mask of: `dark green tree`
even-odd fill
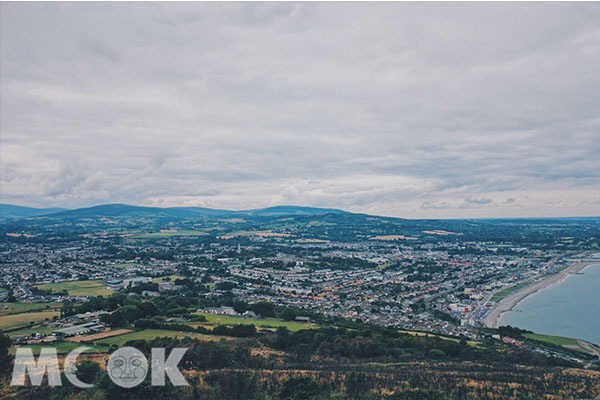
[[[9,353],[9,349],[11,345],[11,339],[6,335],[0,333],[0,374],[4,374],[10,372],[12,368],[12,363],[13,357]]]
[[[321,389],[317,382],[309,376],[294,376],[284,382],[279,397],[283,400],[309,400],[315,398],[320,393]]]

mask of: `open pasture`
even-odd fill
[[[61,312],[55,311],[37,311],[35,312],[29,312],[25,313],[15,314],[0,316],[0,330],[4,331],[20,327],[24,327],[30,324],[47,320],[52,320],[53,316],[59,317]]]
[[[58,310],[63,306],[59,303],[0,303],[0,316],[29,312],[33,311],[54,310]]]
[[[201,323],[198,325],[203,325],[203,324],[216,326],[217,325],[226,325],[230,326],[239,324],[254,325],[258,328],[272,328],[285,327],[292,331],[296,331],[304,329],[312,329],[317,328],[317,325],[312,323],[302,323],[294,321],[287,321],[277,318],[262,318],[252,319],[232,316],[224,315],[219,315],[202,312],[196,312],[195,315],[203,315],[206,319],[206,323]]]
[[[203,231],[191,230],[164,230],[160,232],[145,233],[132,236],[130,238],[137,239],[157,239],[173,237],[186,237],[203,236],[209,234]]]
[[[107,286],[98,280],[87,280],[83,281],[63,282],[39,285],[35,287],[46,290],[50,289],[55,292],[67,291],[69,295],[74,296],[111,296],[114,292],[108,289]]]

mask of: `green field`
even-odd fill
[[[276,318],[266,318],[250,319],[225,315],[218,315],[201,312],[196,312],[195,315],[202,315],[206,317],[206,324],[215,325],[229,325],[244,324],[248,325],[252,324],[258,327],[271,328],[286,327],[291,331],[298,331],[304,329],[313,329],[318,326],[314,324],[308,324],[292,321],[287,321]]]
[[[147,233],[131,236],[131,238],[136,239],[155,239],[173,237],[200,236],[207,235],[207,233],[202,231],[190,230],[180,230],[176,232],[159,232]]]
[[[390,262],[388,263],[382,264],[377,266],[377,269],[380,270],[384,270],[388,268],[393,265],[395,264]]]
[[[120,264],[114,264],[108,265],[113,268],[123,269],[127,268],[131,266],[136,266],[140,264],[132,263],[124,263]]]
[[[63,306],[59,303],[0,303],[0,316],[20,313],[33,311],[48,310],[58,310]]]
[[[331,222],[322,221],[314,220],[316,221],[311,221],[306,225],[309,226],[335,226],[338,224]]]
[[[69,295],[74,296],[111,296],[114,292],[110,290],[99,280],[88,280],[84,281],[63,282],[39,285],[35,287],[42,289],[50,289],[54,292],[67,291]]]
[[[495,293],[494,294],[490,300],[496,302],[528,285],[532,282],[530,281],[526,281],[513,286],[508,287]]]
[[[578,343],[577,339],[570,338],[566,337],[547,335],[541,334],[531,334],[527,333],[522,335],[529,339],[537,340],[543,342],[555,345],[567,347],[568,348],[586,353],[588,353],[588,350],[584,348]]]
[[[61,312],[55,311],[36,311],[34,312],[29,312],[25,313],[15,314],[0,316],[0,330],[7,330],[15,328],[22,327],[26,326],[33,322],[39,322],[47,320],[51,320],[55,316],[59,317]]]
[[[152,280],[153,283],[159,283],[167,281],[167,278],[170,278],[170,281],[173,282],[178,279],[183,279],[186,277],[179,275],[168,275],[170,276],[166,276],[154,278]]]
[[[39,327],[25,328],[14,331],[8,332],[7,335],[11,337],[18,335],[24,335],[28,336],[34,333],[40,333],[46,335],[52,334],[52,332],[58,328],[55,327],[41,326],[37,326]]]
[[[207,341],[218,341],[222,339],[227,339],[226,337],[222,336],[200,334],[200,333],[153,329],[145,329],[147,330],[137,331],[122,335],[99,340],[94,343],[105,345],[111,345],[115,344],[121,346],[131,340],[144,340],[149,341],[158,337],[181,338],[187,337]]]

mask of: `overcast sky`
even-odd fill
[[[600,215],[600,3],[264,3],[84,3],[1,3],[0,202],[22,205],[76,207],[115,202],[162,206],[199,206],[244,209],[286,204],[342,208],[351,211],[411,218],[562,216]]]

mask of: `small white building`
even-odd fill
[[[142,283],[150,283],[153,279],[149,277],[136,277],[134,278],[124,279],[122,283],[122,288],[134,287],[139,284]]]

